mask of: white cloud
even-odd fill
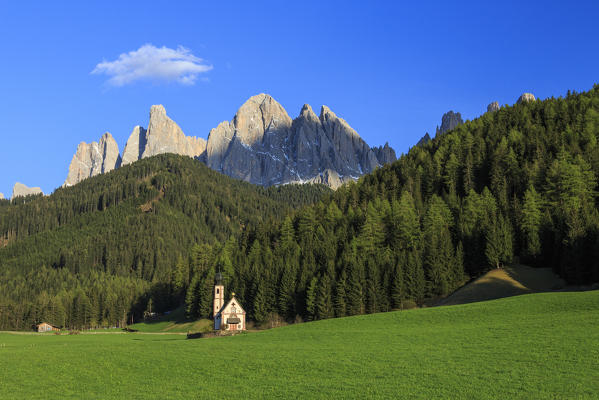
[[[122,86],[140,80],[176,82],[186,85],[194,85],[199,74],[209,71],[214,67],[204,63],[204,60],[193,55],[189,49],[180,46],[175,49],[164,47],[158,48],[150,44],[146,44],[136,50],[121,54],[115,61],[104,61],[96,65],[91,74],[105,74],[111,77],[107,82],[114,86]]]

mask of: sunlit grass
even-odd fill
[[[62,336],[0,334],[0,398],[233,398],[468,398],[596,398],[599,391],[599,291],[589,292],[532,294],[481,303],[369,315],[314,322],[232,337],[186,340],[184,335],[110,334]]]

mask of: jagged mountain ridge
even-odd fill
[[[322,106],[319,117],[315,114],[310,106],[305,104],[297,118],[292,120],[283,107],[267,94],[261,94],[252,97],[241,107],[230,122],[224,121],[209,133],[206,153],[201,158],[209,167],[230,176],[256,184],[267,186],[299,182],[318,182],[327,184],[332,187],[338,187],[340,183],[357,178],[384,163],[378,160],[375,153],[345,121],[337,116],[326,106]]]
[[[106,132],[102,136],[99,141],[90,143],[82,142],[78,145],[77,150],[71,161],[67,178],[64,185],[69,186],[73,185],[86,178],[94,176],[103,173],[109,172],[114,169],[119,167],[121,163],[121,157],[119,153],[118,145],[110,133]]]
[[[104,165],[104,159],[114,160],[114,153],[119,154],[116,142],[108,147],[101,144],[113,138],[108,133],[103,136],[99,144],[81,142],[72,161],[65,186],[72,185],[86,178],[150,156],[165,153],[173,153],[197,158],[213,169],[229,176],[264,186],[307,182],[322,183],[334,188],[350,180],[354,180],[379,166],[396,160],[396,153],[387,143],[383,146],[371,148],[346,121],[338,117],[326,106],[322,106],[319,117],[308,104],[304,105],[298,117],[292,120],[282,106],[268,94],[259,94],[248,99],[239,109],[231,121],[223,121],[209,133],[208,140],[186,136],[178,125],[168,117],[162,105],[151,106],[148,130],[138,125],[133,129],[122,155],[115,164]]]

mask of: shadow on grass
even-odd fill
[[[478,282],[462,288],[447,298],[441,301],[439,305],[448,305],[463,304],[475,302],[491,300],[531,293],[533,292],[529,289],[518,285],[517,282],[512,282],[502,279],[494,277],[487,277],[484,282]]]

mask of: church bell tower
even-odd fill
[[[223,279],[222,273],[219,272],[215,274],[214,296],[213,311],[213,318],[217,318],[216,317],[218,313],[224,305],[224,287],[222,283]]]

